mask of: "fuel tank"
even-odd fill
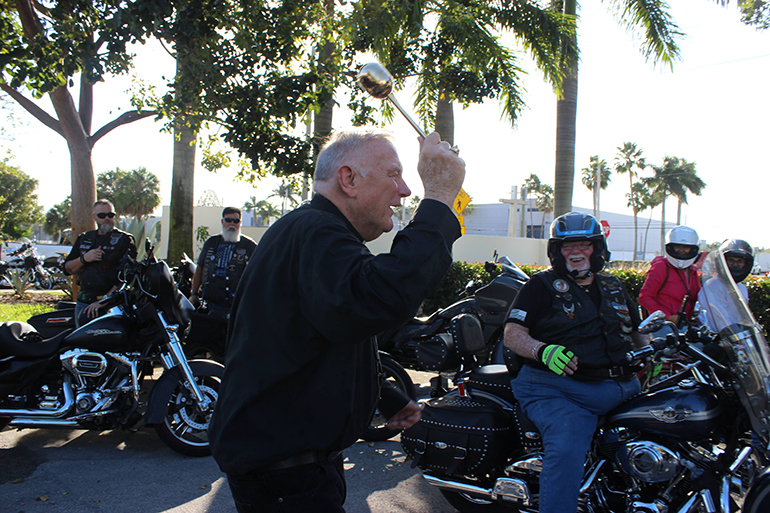
[[[623,426],[642,432],[661,435],[683,440],[691,440],[706,439],[719,424],[722,409],[715,393],[709,386],[690,380],[684,380],[675,386],[629,400],[611,412],[608,421],[611,426]]]
[[[99,352],[109,351],[116,352],[140,349],[135,332],[135,321],[124,315],[107,315],[97,318],[74,331],[65,338],[63,345],[77,347]]]

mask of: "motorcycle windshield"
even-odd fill
[[[740,397],[751,417],[753,427],[757,433],[762,433],[766,443],[768,442],[768,427],[770,423],[770,352],[763,334],[731,276],[722,253],[714,250],[704,260],[701,274],[702,290],[699,296],[701,305],[705,309],[709,324],[719,335],[720,343],[727,353],[730,360],[731,369],[742,385],[739,391]]]

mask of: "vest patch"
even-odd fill
[[[558,279],[553,282],[553,286],[556,291],[563,293],[569,290],[570,286],[569,285],[565,280],[561,279]]]

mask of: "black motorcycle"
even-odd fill
[[[745,513],[770,512],[770,352],[764,335],[735,287],[721,253],[713,252],[704,262],[702,271],[710,297],[706,308],[719,319],[719,334],[694,326],[681,335],[672,324],[671,334],[636,352],[629,353],[629,362],[641,361],[651,356],[681,354],[687,365],[601,418],[585,463],[584,479],[580,492],[579,512],[652,513],[731,513],[740,509]],[[464,377],[463,393],[455,392],[427,402],[421,421],[401,434],[402,445],[429,483],[439,488],[447,500],[460,512],[538,511],[539,476],[542,469],[543,450],[539,432],[523,413],[512,393],[507,366],[491,365],[469,371]],[[664,313],[655,311],[640,327],[641,332],[653,332],[666,324]]]
[[[431,397],[437,397],[445,394],[451,389],[445,371],[454,371],[454,380],[466,370],[493,361],[504,362],[502,339],[505,320],[511,305],[519,290],[529,278],[507,257],[498,258],[495,254],[495,261],[485,263],[485,271],[491,274],[501,271],[487,285],[481,285],[473,280],[466,286],[464,297],[451,305],[435,312],[428,317],[416,317],[401,327],[378,335],[378,341],[385,377],[414,400],[414,384],[403,367],[421,371],[435,371],[439,374],[431,379]],[[379,441],[394,437],[398,432],[386,428],[387,420],[377,411],[364,436],[366,440]]]
[[[52,272],[44,266],[43,260],[32,243],[24,243],[18,248],[9,253],[9,259],[0,263],[0,277],[5,277],[7,272],[11,270],[16,270],[31,273],[32,281],[38,288],[48,290],[54,287],[56,282]]]
[[[122,286],[99,302],[108,312],[77,329],[64,331],[47,340],[31,325],[21,322],[11,322],[0,325],[0,426],[27,428],[63,427],[101,430],[130,428],[143,418],[145,426],[153,426],[159,437],[173,450],[189,456],[204,456],[210,454],[207,429],[217,398],[224,367],[216,362],[204,360],[188,360],[183,352],[180,337],[185,332],[193,307],[177,288],[167,265],[155,259],[148,240],[146,257],[140,263],[130,259],[120,272]],[[151,386],[145,401],[142,395],[143,385]]]

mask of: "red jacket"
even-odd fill
[[[638,303],[650,313],[661,309],[667,317],[678,313],[685,295],[689,296],[685,311],[687,318],[691,316],[701,287],[700,280],[696,269],[693,265],[685,269],[677,269],[668,262],[665,256],[659,256],[654,258],[639,295]]]

